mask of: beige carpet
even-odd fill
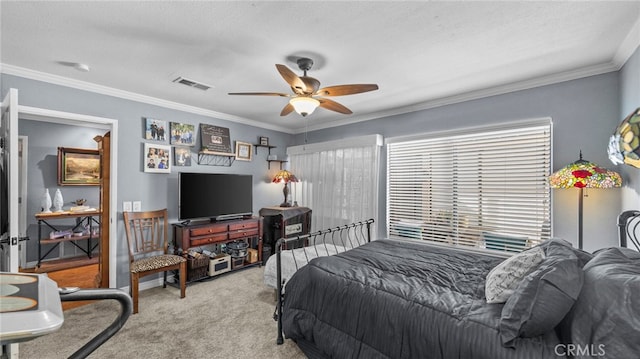
[[[186,298],[179,299],[179,289],[169,286],[165,288],[159,287],[140,292],[139,313],[131,316],[122,329],[108,341],[96,350],[89,358],[270,358],[306,358],[293,341],[287,339],[283,345],[276,345],[277,324],[272,318],[275,305],[273,291],[263,284],[263,268],[254,267],[223,275],[212,280],[192,284],[187,287]],[[20,358],[66,358],[105,328],[115,319],[119,310],[118,303],[109,299],[65,311],[65,321],[60,331],[20,344]]]

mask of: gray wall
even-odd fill
[[[640,107],[640,48],[638,48],[620,71],[621,96],[620,107],[620,112],[618,118],[620,122],[634,110]],[[622,191],[622,210],[640,210],[640,169],[626,165],[618,165],[625,181]]]
[[[191,167],[173,167],[171,174],[144,173],[142,165],[143,139],[143,117],[151,117],[168,121],[195,124],[205,123],[229,128],[232,142],[237,140],[256,144],[259,136],[268,136],[271,144],[278,147],[272,150],[272,154],[284,154],[293,137],[289,134],[260,128],[133,101],[9,75],[2,74],[1,81],[3,98],[10,88],[18,88],[20,105],[109,118],[118,120],[118,189],[116,206],[118,211],[117,226],[118,246],[117,287],[129,285],[126,242],[122,220],[122,201],[142,200],[142,210],[168,208],[170,221],[177,221],[177,175],[178,171],[251,174],[254,180],[253,205],[256,215],[261,207],[277,205],[282,202],[282,187],[269,181],[279,168],[276,164],[267,169],[267,150],[261,147],[251,162],[237,161],[230,167],[199,165],[194,160]],[[45,185],[56,182],[56,172],[51,169],[51,161],[59,146],[96,148],[92,141],[93,133],[85,133],[85,129],[63,131],[49,123],[20,120],[19,133],[28,128],[30,151],[30,163],[35,164],[29,168],[28,202],[33,204],[28,207],[28,218],[32,231],[36,222],[33,215],[40,210],[38,206]],[[46,146],[40,140],[46,138],[47,148],[32,148],[32,146]],[[75,199],[71,192],[64,201]],[[193,152],[199,148],[199,138]],[[63,133],[67,134],[64,139],[58,137]],[[37,166],[41,161],[48,166]],[[36,254],[28,253],[30,258]],[[61,143],[56,143],[59,138]]]
[[[613,168],[606,151],[609,137],[619,120],[619,77],[617,72],[605,74],[451,105],[400,115],[311,132],[307,134],[308,142],[316,142],[367,134],[381,133],[385,138],[391,137],[485,125],[491,125],[535,118],[550,117],[553,121],[553,167],[554,171],[578,159],[580,149],[585,158],[607,168]],[[584,203],[584,249],[591,250],[617,244],[616,219],[621,207],[621,189],[588,190]],[[553,191],[553,235],[577,243],[577,189]],[[378,226],[379,233],[386,233],[385,223],[386,191],[386,165],[383,153],[383,163],[380,174],[381,181]],[[296,136],[296,145],[304,142],[304,133]]]

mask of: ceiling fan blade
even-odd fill
[[[290,97],[290,95],[289,94],[270,92],[244,92],[240,93],[228,93],[228,95],[248,95],[267,96],[273,96]]]
[[[301,76],[300,78],[304,83],[306,86],[304,93],[308,95],[311,95],[320,88],[320,81],[312,77],[306,76]]]
[[[293,91],[297,94],[302,94],[307,88],[305,82],[300,79],[295,73],[286,66],[281,64],[275,64],[278,71],[285,80],[291,87]]]
[[[282,110],[280,114],[280,116],[285,116],[289,114],[294,111],[294,107],[289,103],[287,103],[287,104]]]
[[[350,110],[346,107],[332,100],[326,99],[318,99],[320,103],[319,107],[344,114],[352,114],[352,111]]]
[[[343,85],[331,86],[320,89],[314,95],[327,96],[339,96],[355,94],[376,90],[378,89],[378,84],[350,84],[348,85]]]

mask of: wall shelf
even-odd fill
[[[226,153],[209,151],[203,150],[198,153],[198,165],[225,166],[230,167],[235,160],[235,153]]]
[[[270,169],[270,166],[272,162],[274,162],[279,163],[280,167],[280,170],[282,170],[282,164],[287,162],[289,161],[283,160],[267,160],[268,164],[268,169]]]
[[[263,147],[268,149],[268,153],[270,156],[271,152],[271,149],[278,147],[276,146],[268,145],[254,144],[255,154],[257,155],[259,146],[260,147]]]
[[[268,145],[254,144],[255,152],[256,156],[258,151],[258,147],[263,147],[268,149],[268,156],[272,155],[271,154],[271,149],[276,148],[278,147],[276,146]],[[288,162],[287,160],[280,160],[274,159],[276,160],[267,159],[268,165],[268,169],[270,169],[271,163],[274,162],[279,163],[280,167],[280,170],[282,170],[282,164]]]

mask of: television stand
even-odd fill
[[[175,236],[175,249],[181,248],[183,252],[187,252],[190,248],[211,245],[220,245],[235,241],[244,241],[248,243],[250,248],[257,251],[257,260],[251,263],[248,257],[241,263],[231,263],[230,268],[231,271],[257,265],[262,266],[262,246],[263,227],[261,218],[250,216],[249,218],[233,219],[218,222],[198,223],[178,223],[174,224]],[[193,271],[188,268],[187,282],[191,282],[208,278],[207,273]]]

